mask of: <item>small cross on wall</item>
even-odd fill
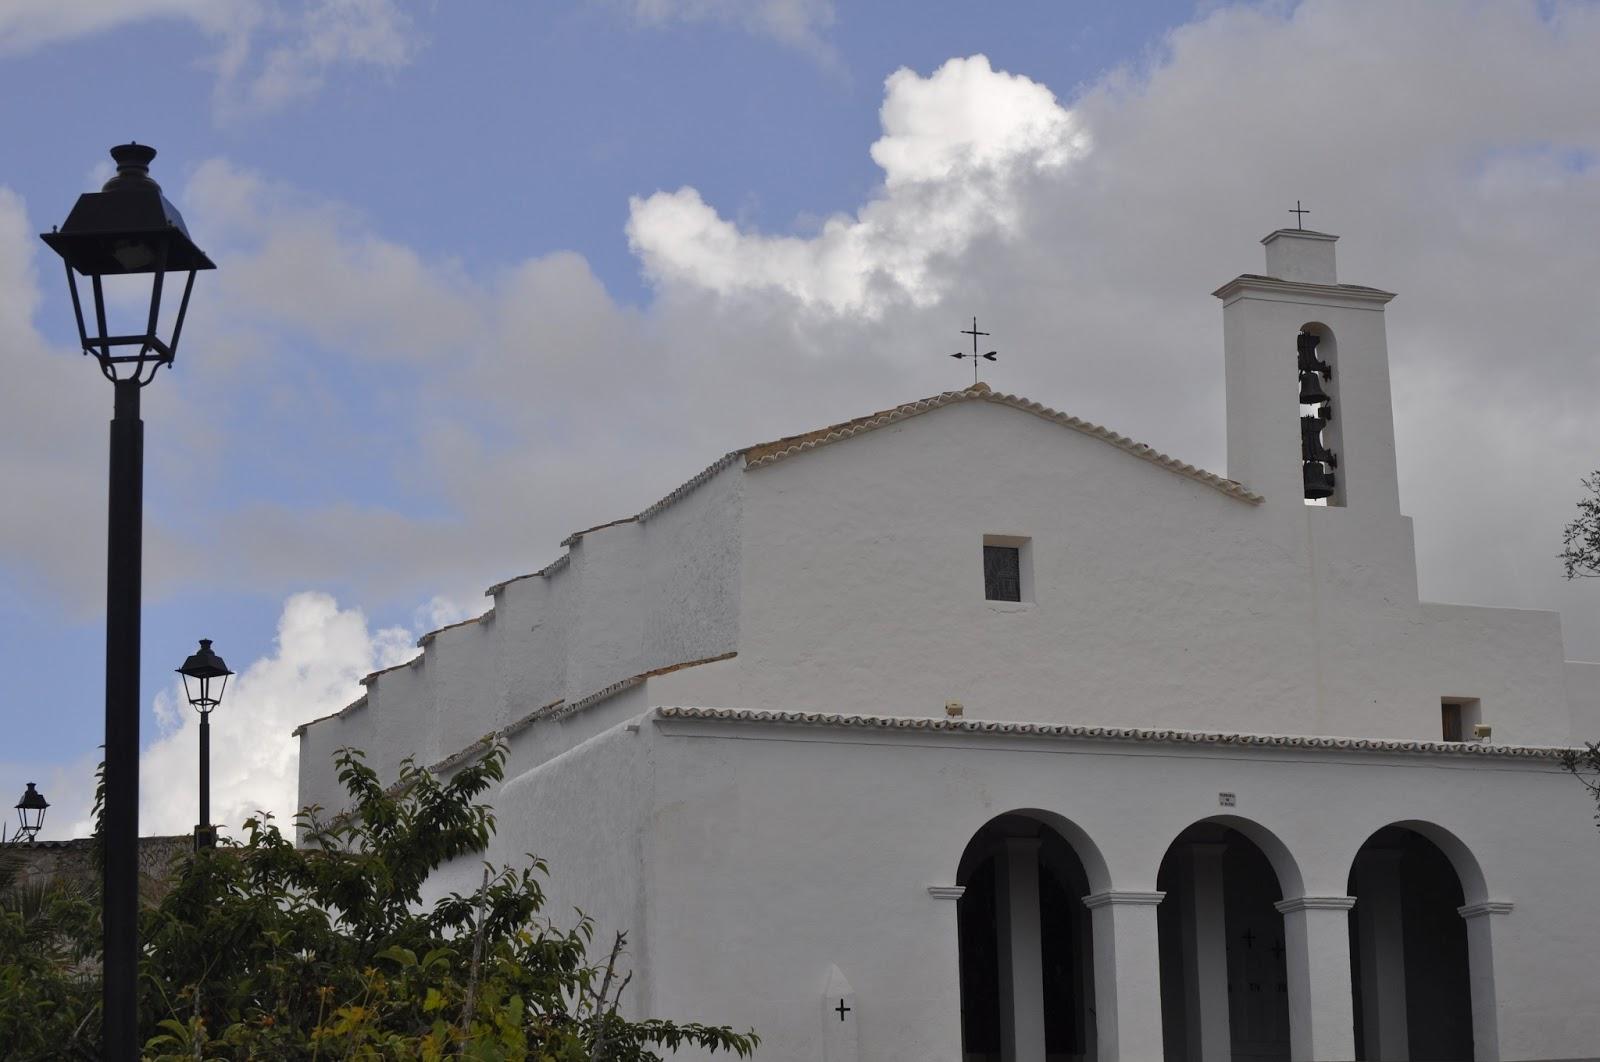
[[[846,1014],[853,1011],[853,1008],[847,1006],[844,999],[841,998],[838,1005],[834,1010],[839,1014],[840,1021],[844,1023]]]

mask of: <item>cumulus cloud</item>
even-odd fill
[[[22,53],[143,22],[162,21],[186,24],[211,41],[216,50],[208,62],[218,74],[215,99],[218,115],[227,118],[268,112],[317,94],[331,71],[342,67],[391,72],[409,64],[423,43],[413,19],[392,0],[86,0],[64,3],[53,0],[14,0],[0,7],[0,53]]]
[[[297,745],[289,734],[296,725],[345,707],[362,693],[358,681],[365,674],[415,656],[414,633],[401,627],[372,630],[360,608],[343,608],[327,593],[303,591],[284,601],[273,653],[238,670],[211,722],[212,819],[237,831],[244,819],[260,810],[271,812],[282,826],[290,825],[297,810]],[[184,698],[181,685],[174,684],[155,699],[160,733],[141,758],[141,831],[148,834],[178,834],[192,830],[198,811],[197,759],[199,719]],[[77,823],[79,836],[90,829],[89,821]]]
[[[1047,88],[1023,76],[993,70],[986,56],[950,60],[926,79],[903,67],[886,79],[881,118],[884,136],[871,146],[871,156],[884,172],[883,193],[851,215],[834,215],[813,238],[744,233],[709,207],[693,187],[631,199],[628,237],[648,273],[659,285],[697,285],[724,296],[744,292],[782,292],[809,308],[878,317],[895,300],[929,307],[946,293],[935,263],[954,260],[983,235],[1015,235],[1027,179],[1063,166],[1086,151],[1089,140],[1071,112],[1061,106]]]

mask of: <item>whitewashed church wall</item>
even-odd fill
[[[658,512],[642,525],[646,547],[645,576],[639,599],[631,604],[644,613],[644,656],[632,673],[715,656],[736,650],[739,626],[741,563],[740,543],[741,489],[745,476],[738,463],[717,473],[688,497]]]
[[[822,1032],[821,991],[829,964],[837,965],[855,990],[862,1058],[891,1061],[951,1057],[959,1038],[955,904],[929,896],[928,886],[953,884],[966,842],[995,815],[1029,808],[1064,817],[1082,829],[1103,859],[1112,890],[1151,891],[1168,846],[1186,826],[1208,817],[1281,844],[1303,896],[1346,896],[1352,863],[1363,841],[1385,825],[1409,821],[1453,834],[1478,865],[1465,899],[1514,902],[1496,930],[1494,963],[1504,1058],[1569,1058],[1591,1053],[1600,1036],[1591,956],[1600,945],[1600,908],[1572,900],[1600,871],[1600,850],[1585,793],[1551,764],[1468,757],[1054,741],[1014,737],[652,720],[656,788],[649,930],[656,1010],[757,1027],[772,1058],[813,1058]],[[1234,793],[1235,807],[1219,808],[1221,792]]]
[[[371,707],[360,707],[341,716],[333,716],[300,730],[298,746],[298,809],[315,804],[321,806],[329,816],[345,808],[344,791],[338,780],[334,758],[338,748],[349,747],[366,750],[371,747]],[[287,831],[293,823],[283,822],[279,826]]]
[[[644,531],[637,523],[625,523],[587,533],[570,547],[571,563],[560,575],[577,581],[571,632],[568,639],[567,686],[565,694],[569,699],[583,696],[636,672],[627,670],[642,658],[643,616],[638,602],[644,581],[646,543]]]
[[[433,762],[469,745],[500,725],[498,719],[503,702],[497,664],[498,616],[455,626],[437,632],[427,644],[425,666],[432,671],[431,689],[435,698],[433,728],[437,736],[427,762]]]
[[[596,934],[592,957],[600,959],[617,930],[627,931],[629,939],[622,965],[636,974],[624,1001],[627,1012],[638,1013],[650,990],[645,919],[645,833],[654,775],[641,735],[618,726],[618,720],[642,711],[641,695],[632,692],[615,699],[605,714],[610,725],[561,750],[551,759],[540,754],[538,770],[510,772],[495,802],[499,830],[487,858],[498,864],[526,865],[525,852],[549,861],[544,916],[565,927],[576,924],[578,908],[596,920]],[[482,858],[457,861],[481,868]],[[513,764],[522,760],[514,744]],[[546,750],[554,745],[545,733]],[[456,879],[466,872],[451,869]]]
[[[937,716],[952,699],[978,718],[1062,721],[1102,725],[1429,739],[1440,737],[1439,698],[1487,689],[1516,714],[1497,719],[1497,739],[1560,742],[1566,733],[1558,637],[1552,615],[1479,610],[1441,634],[1434,619],[1458,612],[1424,610],[1416,599],[1409,521],[1400,516],[1295,508],[1267,512],[1032,415],[987,404],[964,402],[747,473],[739,706]],[[1031,537],[1033,601],[1018,604],[984,601],[980,547],[985,533]],[[1456,640],[1449,656],[1440,656],[1445,635]],[[1281,533],[1290,520],[1300,523],[1297,536]],[[1494,673],[1467,661],[1493,660]]]
[[[402,759],[410,756],[423,765],[436,760],[439,737],[436,722],[433,676],[423,655],[412,662],[383,672],[369,684],[370,743],[365,749],[369,762],[385,781],[392,780]]]
[[[1424,603],[1422,612],[1427,621],[1427,637],[1418,640],[1415,664],[1436,696],[1478,700],[1481,716],[1470,721],[1491,725],[1493,741],[1540,745],[1565,745],[1572,736],[1559,613],[1554,612]]]
[[[1572,743],[1591,742],[1600,742],[1600,663],[1584,662],[1565,662],[1565,671],[1571,728],[1570,739]]]

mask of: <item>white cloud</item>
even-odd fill
[[[825,39],[825,34],[835,21],[833,0],[632,0],[633,15],[638,21],[650,25],[659,25],[675,22],[694,22],[711,21],[736,25],[748,32],[767,37],[809,53],[831,67],[837,60],[835,52]]]
[[[872,159],[885,171],[883,193],[852,216],[834,215],[813,238],[747,234],[717,215],[692,187],[631,200],[628,235],[648,274],[661,285],[694,285],[721,294],[783,292],[807,307],[878,317],[894,301],[929,307],[946,294],[948,271],[937,267],[967,251],[981,236],[1016,233],[1028,179],[1062,167],[1088,150],[1087,138],[1071,112],[1061,107],[1049,90],[1025,77],[994,71],[985,56],[950,60],[926,79],[904,68],[888,77],[881,118],[884,134],[871,148]]]
[[[11,0],[0,7],[0,53],[23,53],[139,23],[157,21],[184,23],[212,42],[215,52],[208,63],[217,73],[215,103],[218,115],[227,119],[273,111],[318,93],[331,70],[353,67],[390,73],[409,64],[423,43],[413,19],[392,0],[56,0]]]
[[[362,693],[358,681],[364,674],[415,656],[414,633],[402,628],[371,630],[361,609],[340,607],[328,593],[302,591],[284,601],[274,653],[237,670],[211,722],[211,781],[212,819],[237,833],[243,820],[260,809],[273,813],[282,827],[292,823],[297,806],[297,744],[290,733],[297,725],[346,706]],[[176,834],[190,831],[198,818],[198,717],[184,699],[181,685],[175,684],[155,699],[160,733],[141,758],[141,833]],[[78,836],[90,829],[86,819],[77,823]]]
[[[390,0],[315,0],[293,24],[288,40],[266,49],[259,71],[246,89],[248,103],[259,110],[274,110],[290,102],[315,94],[321,87],[328,71],[338,66],[362,66],[391,71],[408,65],[421,43],[411,19]]]

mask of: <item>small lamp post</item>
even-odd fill
[[[147,172],[156,150],[131,142],[110,149],[118,171],[101,191],[81,195],[63,225],[40,237],[63,258],[82,351],[94,358],[114,389],[114,414],[111,424],[108,516],[103,890],[103,1036],[101,1057],[112,1062],[133,1062],[139,1051],[137,1020],[138,925],[138,840],[143,431],[139,394],[163,365],[173,364],[196,272],[215,266],[191,240],[180,215]],[[125,304],[106,298],[105,278],[149,279],[149,298],[140,297],[126,324],[111,327]],[[166,273],[187,273],[182,297],[165,335],[160,314]],[[93,322],[87,321],[78,277],[90,278]]]
[[[48,803],[37,790],[34,782],[27,782],[24,794],[15,806],[18,816],[19,826],[18,837],[26,839],[29,843],[33,842],[37,834],[42,827]]]
[[[177,672],[182,675],[187,699],[200,715],[199,756],[199,821],[195,828],[195,850],[215,847],[216,829],[210,822],[209,795],[209,714],[219,705],[231,672],[222,659],[213,652],[211,639],[200,639],[198,651],[189,656]]]

